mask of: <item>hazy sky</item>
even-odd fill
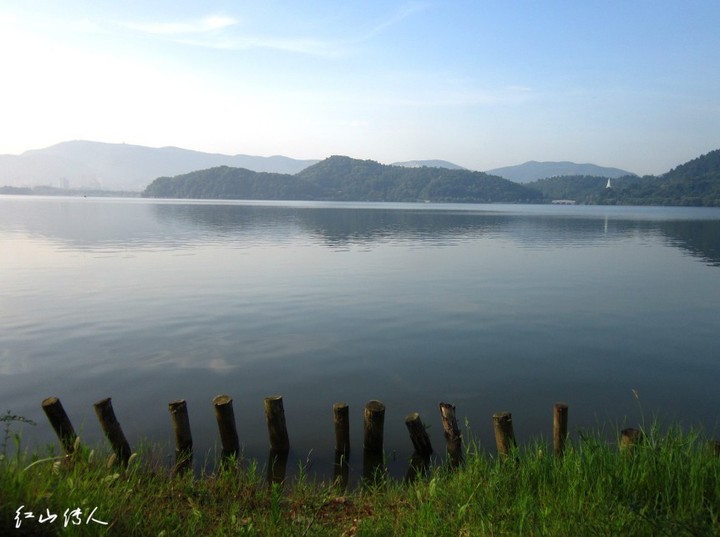
[[[0,6],[0,154],[11,154],[76,139],[155,146],[174,146],[218,153],[319,158],[340,154],[388,163],[414,159],[445,159],[478,171],[533,160],[567,160],[619,167],[641,174],[660,173],[720,146],[720,0],[616,0],[328,1],[293,1],[3,0]]]

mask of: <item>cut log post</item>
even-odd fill
[[[265,412],[269,436],[271,450],[280,453],[289,451],[290,446],[286,423],[282,396],[272,396],[265,398]]]
[[[239,450],[239,443],[231,397],[227,395],[217,395],[212,401],[219,430],[222,447],[222,458],[226,460],[232,457],[238,458]]]
[[[455,414],[455,406],[449,403],[441,402],[439,405],[444,435],[446,442],[446,447],[451,466],[456,467],[462,463],[463,459],[462,438],[460,430],[458,426]]]
[[[192,467],[193,455],[193,444],[186,401],[181,399],[169,403],[169,407],[175,439],[176,453],[176,460],[173,473],[183,473]]]
[[[631,454],[634,450],[635,446],[641,442],[643,438],[643,434],[641,430],[633,428],[626,428],[621,431],[620,443],[619,448],[621,453]]]
[[[61,443],[66,454],[70,455],[74,453],[77,436],[71,423],[60,401],[57,397],[48,397],[42,401],[41,405],[46,415],[57,435]]]
[[[349,406],[345,403],[337,403],[333,405],[333,411],[335,435],[335,448],[336,454],[345,455],[347,457],[350,451],[349,413]]]
[[[127,466],[131,453],[131,449],[129,444],[115,415],[110,398],[109,397],[99,401],[94,404],[95,411],[102,428],[112,447],[116,456],[116,460],[120,462],[123,466]]]
[[[506,458],[516,446],[513,428],[512,416],[510,412],[501,412],[493,415],[493,420],[497,451],[502,458]]]
[[[419,414],[415,412],[406,416],[405,421],[415,452],[422,457],[429,457],[432,455],[433,451],[428,433],[422,422]]]
[[[383,452],[384,424],[385,406],[382,402],[375,400],[371,400],[366,405],[364,411],[364,444],[363,442],[364,451],[370,453],[382,456]]]
[[[553,444],[555,456],[562,457],[564,453],[565,443],[567,439],[568,413],[568,404],[559,402],[554,404],[553,423]]]

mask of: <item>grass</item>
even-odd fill
[[[645,432],[645,439],[629,453],[619,453],[617,446],[600,440],[600,434],[582,435],[567,447],[564,458],[556,458],[540,440],[501,460],[479,448],[472,440],[467,443],[464,466],[454,471],[443,465],[432,468],[428,475],[409,484],[386,479],[348,492],[328,483],[316,482],[304,474],[285,486],[267,484],[264,471],[250,461],[198,477],[191,474],[175,477],[140,452],[124,470],[107,463],[106,457],[81,446],[72,458],[23,453],[19,435],[14,434],[10,446],[6,440],[0,464],[0,535],[52,535],[195,536],[199,535],[324,536],[445,536],[558,535],[707,536],[720,535],[720,459],[711,443],[699,432],[684,432],[675,426],[661,432],[655,425]],[[36,515],[57,513],[55,522],[40,524],[37,519],[22,519],[20,529],[15,529],[15,512],[20,506]],[[65,529],[63,514],[67,508],[80,508],[83,514]],[[85,520],[95,506],[94,518],[109,525]]]

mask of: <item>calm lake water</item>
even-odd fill
[[[309,461],[313,473],[331,474],[334,440],[331,405],[340,401],[350,404],[353,473],[362,462],[362,407],[370,399],[386,403],[385,444],[393,474],[402,474],[412,449],[403,420],[409,412],[420,412],[437,452],[445,451],[437,403],[455,403],[463,431],[466,421],[484,446],[494,452],[491,415],[496,411],[511,410],[519,443],[551,432],[553,402],[566,401],[570,406],[570,429],[633,426],[654,416],[716,432],[720,415],[720,209],[484,205],[269,202],[209,202],[0,196],[0,413],[10,409],[39,423],[22,431],[28,446],[57,441],[39,405],[44,397],[58,395],[85,442],[104,442],[92,403],[111,395],[117,416],[133,448],[144,438],[173,450],[168,402],[186,398],[198,460],[220,443],[210,399],[223,392],[233,397],[239,437],[246,455],[264,464],[268,446],[263,407],[264,396],[283,394],[292,450],[289,469]]]

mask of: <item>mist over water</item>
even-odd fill
[[[309,460],[313,472],[330,476],[334,442],[332,403],[350,404],[352,472],[362,463],[362,408],[370,398],[386,403],[385,445],[392,473],[401,476],[412,450],[403,419],[409,412],[420,412],[437,453],[445,452],[437,403],[453,402],[465,431],[465,419],[484,446],[493,451],[491,414],[510,409],[519,442],[550,433],[553,402],[566,401],[570,406],[570,430],[615,424],[633,426],[656,415],[689,426],[717,427],[718,391],[717,335],[720,331],[720,209],[278,202],[212,202],[15,197],[0,197],[0,408],[34,419],[39,426],[23,428],[23,439],[33,445],[57,441],[39,406],[44,397],[58,395],[84,442],[104,442],[91,404],[108,396],[133,448],[144,438],[171,449],[172,435],[167,403],[186,398],[198,461],[219,442],[210,399],[223,392],[233,397],[239,438],[246,455],[264,463],[268,446],[262,398],[283,394],[291,447],[289,469]]]

